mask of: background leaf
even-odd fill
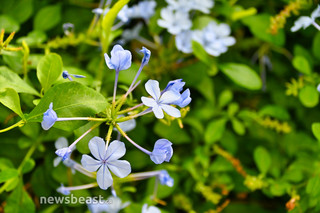
[[[43,113],[48,109],[50,103],[53,102],[53,108],[59,117],[85,117],[89,116],[94,117],[96,113],[98,113],[105,110],[108,104],[105,98],[99,93],[94,90],[76,82],[68,82],[59,84],[49,89],[40,102],[32,111],[26,118],[28,122],[42,122]],[[53,126],[56,128],[68,131],[71,131],[78,128],[86,123],[86,121],[64,121],[62,122],[58,122]]]
[[[20,101],[19,97],[17,93],[14,89],[10,88],[0,89],[0,102],[4,105],[9,108],[16,113],[22,118],[24,117],[24,116],[21,110]]]

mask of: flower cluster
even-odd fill
[[[231,32],[230,26],[224,23],[219,24],[215,21],[212,20],[205,28],[201,29],[191,30],[192,23],[189,17],[189,12],[193,10],[197,10],[205,13],[209,13],[211,8],[214,6],[214,1],[210,0],[199,1],[189,0],[166,0],[169,5],[161,10],[161,17],[163,18],[158,20],[158,25],[162,27],[167,29],[169,33],[175,35],[176,46],[178,50],[182,51],[184,53],[192,53],[192,41],[195,41],[202,45],[207,53],[213,56],[218,56],[227,51],[229,46],[234,45],[236,41],[234,37],[230,36]]]
[[[56,167],[61,161],[75,172],[79,172],[91,178],[96,178],[95,182],[83,185],[66,187],[62,185],[56,190],[63,194],[68,195],[74,190],[86,189],[99,186],[101,189],[105,190],[111,187],[115,184],[115,178],[112,174],[122,179],[122,182],[142,180],[147,178],[156,177],[160,184],[172,187],[174,182],[166,170],[155,171],[136,173],[132,173],[131,168],[131,164],[126,160],[120,160],[126,153],[125,143],[120,140],[122,136],[131,144],[149,156],[151,160],[156,164],[160,164],[164,162],[169,162],[173,155],[172,143],[166,139],[159,139],[155,143],[152,151],[147,150],[131,139],[126,132],[135,128],[136,124],[135,118],[153,112],[156,118],[160,119],[164,118],[164,112],[175,118],[181,117],[180,111],[177,107],[183,108],[191,102],[190,89],[183,89],[185,82],[181,79],[170,81],[162,92],[159,86],[159,82],[155,80],[148,80],[145,85],[145,89],[151,97],[141,97],[142,103],[132,107],[122,110],[122,106],[126,103],[127,97],[139,84],[138,78],[144,66],[148,65],[151,55],[151,51],[143,47],[140,52],[144,55],[142,59],[140,67],[126,93],[119,98],[116,95],[119,72],[130,68],[132,61],[132,56],[130,51],[124,49],[119,45],[115,45],[111,51],[110,58],[107,53],[104,54],[107,67],[111,70],[115,70],[115,80],[112,104],[109,109],[110,113],[105,115],[105,117],[76,117],[62,118],[58,116],[59,112],[54,110],[54,103],[49,103],[49,108],[43,115],[43,120],[41,124],[44,130],[49,130],[57,122],[79,120],[95,121],[96,123],[71,144],[69,146],[66,138],[59,138],[56,142],[56,153],[59,157],[53,161]],[[102,123],[109,125],[109,129],[107,133],[106,140],[100,137],[96,136],[91,139],[88,144],[92,156],[86,154],[82,155],[80,164],[70,158],[71,155],[77,143]],[[91,209],[119,209],[124,208],[128,204],[123,204],[118,199],[115,206],[106,206],[100,205],[90,206]],[[112,133],[115,129],[118,133],[117,140],[111,141]],[[63,77],[72,80],[68,71],[63,71]],[[148,212],[153,208],[145,206],[143,211]],[[113,188],[111,193],[116,194]],[[77,78],[78,75],[71,75]]]

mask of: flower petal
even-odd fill
[[[176,101],[179,100],[180,96],[180,94],[176,92],[174,92],[170,90],[168,91],[167,91],[161,95],[161,97],[159,101],[159,103],[164,104],[171,104]]]
[[[161,119],[164,117],[164,114],[161,107],[159,105],[155,105],[152,109],[154,113],[156,118]]]
[[[153,98],[141,97],[141,101],[142,101],[144,105],[151,107],[153,107],[157,105],[157,103]]]
[[[108,160],[107,165],[112,172],[117,176],[121,178],[125,177],[131,173],[131,166],[129,162],[125,160],[117,160],[108,162]]]
[[[94,159],[88,155],[84,154],[85,155],[82,155],[81,163],[84,168],[88,171],[90,172],[94,172],[98,170],[98,169],[102,164],[98,161]]]
[[[111,142],[107,149],[106,156],[106,162],[112,161],[116,160],[120,158],[124,155],[126,151],[125,144],[122,142],[117,140],[113,140],[115,141]]]
[[[169,115],[176,118],[182,117],[181,116],[180,110],[179,110],[176,108],[172,106],[164,104],[162,104],[160,105],[163,110]]]
[[[105,144],[104,140],[102,138],[95,136],[89,142],[89,148],[92,154],[96,159],[100,160],[104,160],[106,155]]]
[[[68,140],[64,137],[59,137],[55,142],[55,147],[56,149],[60,149],[68,146]]]
[[[105,190],[112,185],[113,181],[113,179],[111,175],[109,170],[108,170],[107,166],[103,165],[104,166],[101,166],[97,173],[96,179],[97,177],[97,182],[100,188],[104,190]]]
[[[107,65],[109,69],[115,69],[115,67],[111,62],[111,60],[107,53],[104,53],[105,60],[106,64]]]
[[[160,97],[160,93],[159,82],[155,80],[148,80],[146,84],[145,83],[145,88],[148,93],[157,101],[158,101]]]

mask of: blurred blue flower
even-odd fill
[[[154,15],[155,11],[156,3],[155,1],[142,1],[135,5],[133,6],[127,10],[127,15],[130,19],[137,18],[142,18],[146,20],[147,20]]]
[[[107,8],[104,9],[100,8],[96,8],[92,10],[93,13],[97,15],[101,15],[105,16],[109,11],[111,9]]]
[[[60,157],[61,157],[63,162],[65,160],[70,157],[72,150],[68,147],[64,147],[66,148],[61,148],[57,150],[56,150],[55,154],[56,154]]]
[[[64,23],[62,27],[65,34],[66,35],[68,36],[69,35],[72,33],[73,33],[74,29],[74,24],[70,23]]]
[[[161,212],[158,208],[154,206],[149,206],[149,208],[147,204],[144,204],[142,209],[142,213],[161,213]]]
[[[129,162],[125,160],[117,160],[124,155],[126,151],[124,143],[116,140],[110,143],[106,151],[105,143],[103,139],[99,137],[93,137],[89,142],[89,148],[91,152],[95,159],[86,154],[82,156],[81,163],[85,169],[91,172],[98,171],[96,176],[99,187],[104,190],[111,186],[113,182],[113,179],[109,170],[109,169],[117,176],[121,178],[125,177],[131,173],[131,167]]]
[[[82,75],[70,74],[69,75],[68,71],[64,70],[62,74],[62,76],[64,79],[68,79],[67,78],[71,81],[72,81],[74,80],[70,77],[72,76],[76,78],[84,78],[86,77]]]
[[[187,30],[191,28],[192,24],[191,20],[189,18],[189,14],[180,10],[174,10],[170,8],[163,8],[161,11],[161,18],[163,19],[159,19],[157,23],[160,26],[167,29],[170,34],[176,35],[185,30]]]
[[[66,138],[64,137],[59,137],[55,142],[55,147],[57,150],[68,147],[68,142]],[[63,159],[63,157],[59,157],[61,156],[55,158],[53,163],[55,168],[57,166],[58,166]]]
[[[190,96],[190,90],[188,89],[186,89],[181,95],[179,100],[175,102],[175,104],[182,108],[188,105],[191,101],[192,100]]]
[[[318,84],[317,89],[319,93],[320,91],[320,84]]]
[[[162,94],[160,93],[159,82],[155,80],[148,80],[148,81],[145,85],[146,91],[153,97],[151,98],[145,97],[141,97],[143,104],[149,107],[151,107],[155,115],[158,119],[162,119],[164,116],[163,110],[169,115],[175,117],[181,117],[180,111],[176,108],[169,105],[176,101],[180,99],[180,94],[172,91],[167,91]]]
[[[150,59],[151,53],[152,52],[148,49],[144,47],[141,47],[143,48],[139,51],[141,52],[145,55],[144,56],[142,60],[142,65],[140,66],[144,66],[147,65]]]
[[[305,29],[311,25],[312,23],[319,31],[320,29],[319,24],[315,23],[315,19],[319,17],[320,17],[320,5],[318,5],[318,7],[312,12],[311,17],[306,16],[302,16],[297,20],[294,22],[294,26],[291,29],[292,32],[295,32],[302,28]]]
[[[106,63],[110,70],[111,69],[115,69],[116,71],[117,72],[128,69],[131,65],[131,58],[132,60],[131,52],[127,50],[125,50],[119,45],[115,45],[112,50],[111,53],[111,60],[106,52],[105,55],[104,53]]]
[[[57,189],[57,193],[58,192],[64,195],[69,195],[70,194],[70,190],[69,190],[65,187],[64,186],[62,183],[61,186]]]
[[[53,109],[53,103],[51,102],[49,106],[49,108],[43,115],[43,121],[41,123],[42,128],[45,130],[47,130],[51,128],[57,120],[58,118],[56,113]]]
[[[91,213],[100,213],[104,212],[111,213],[117,213],[121,210],[125,208],[129,205],[130,205],[130,202],[128,202],[122,203],[121,199],[117,197],[111,196],[112,197],[108,197],[108,199],[103,201],[88,200],[87,202],[88,208]]]
[[[169,140],[165,139],[161,139],[157,140],[154,146],[154,148],[151,154],[150,155],[151,160],[156,164],[160,164],[164,162],[164,161],[169,162],[173,154],[172,144]]]
[[[130,16],[129,15],[131,12],[129,7],[127,6],[129,5],[125,5],[119,12],[117,15],[117,18],[121,20],[121,21],[125,23],[129,21],[130,20]]]
[[[193,33],[193,40],[194,40],[201,44],[208,54],[215,56],[219,56],[220,54],[224,53],[228,50],[228,46],[231,46],[235,44],[235,38],[231,36],[229,36],[231,32],[229,25],[223,23],[219,24],[215,21],[211,21],[204,29],[200,30],[195,30]]]
[[[172,187],[174,185],[174,181],[172,177],[170,177],[170,176],[166,170],[161,170],[159,175],[158,176],[159,179],[161,184],[164,185],[168,185],[166,186]]]
[[[192,53],[192,36],[193,32],[190,30],[180,32],[177,36],[176,34],[175,41],[177,49],[183,52],[184,53]]]
[[[132,120],[129,120],[122,122],[117,123],[121,129],[125,132],[131,131],[132,130],[136,127],[136,123],[135,119],[130,119]],[[124,117],[124,115],[119,115],[118,118]],[[116,128],[113,129],[117,130]]]
[[[191,10],[198,10],[204,13],[209,13],[211,8],[214,6],[214,1],[212,0],[203,0],[199,1],[195,0],[167,0],[165,1],[169,4],[168,7],[173,9],[174,10],[180,10],[185,12],[189,12]]]

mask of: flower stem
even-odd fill
[[[108,147],[108,145],[111,139],[111,135],[113,130],[113,125],[110,125],[107,133],[106,140],[106,151]]]
[[[103,122],[108,120],[108,118],[100,118],[84,117],[72,117],[68,118],[58,118],[57,121],[69,121],[80,120],[95,121],[101,121]]]
[[[131,111],[141,106],[143,106],[143,103],[141,103],[133,107],[129,108],[126,109],[121,111],[117,112],[117,114],[123,114]]]
[[[316,29],[320,31],[320,26],[314,21],[313,20],[312,24]]]
[[[125,132],[120,128],[118,124],[115,125],[117,126],[115,126],[122,135],[131,143],[137,148],[141,150],[143,152],[149,155],[151,154],[151,152],[145,149],[136,143],[130,138],[129,138]]]
[[[94,129],[100,125],[102,123],[97,123],[94,125],[88,130],[84,133],[76,140],[69,146],[69,149],[71,149],[84,137]]]
[[[93,183],[87,184],[78,186],[66,187],[64,187],[65,189],[69,191],[78,190],[92,188],[97,186],[99,185],[95,182]]]
[[[0,132],[1,133],[8,131],[16,127],[22,127],[25,123],[25,121],[21,120],[15,124],[13,124],[13,125],[8,127],[4,129],[1,129]]]

